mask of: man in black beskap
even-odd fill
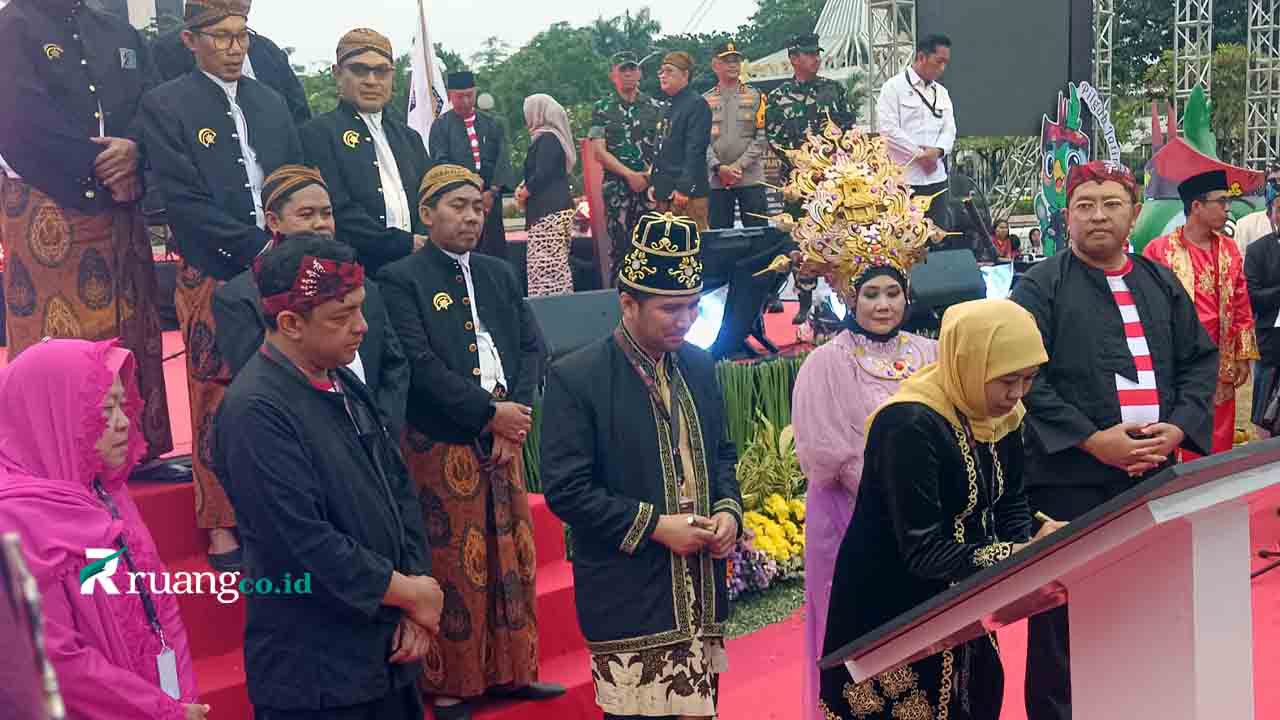
[[[710,188],[706,162],[712,123],[712,113],[705,99],[689,87],[693,61],[688,52],[676,51],[666,55],[659,70],[660,87],[668,99],[658,129],[658,151],[651,177],[651,189],[659,211],[686,216],[694,220],[700,230],[707,230]]]
[[[250,46],[244,60],[243,72],[246,77],[254,78],[279,93],[285,100],[294,123],[300,126],[310,120],[312,116],[304,89],[294,70],[287,53],[269,38],[250,30],[251,36]],[[151,51],[164,81],[173,80],[186,74],[195,68],[192,56],[183,43],[181,29],[161,36],[152,42]]]
[[[1280,231],[1273,231],[1247,246],[1244,264],[1244,271],[1255,321],[1261,359],[1257,363],[1254,379],[1251,421],[1274,435],[1271,421],[1264,424],[1263,417],[1275,388],[1275,380],[1280,369],[1280,329],[1277,317],[1280,313]],[[1280,181],[1268,185],[1266,210],[1273,229],[1280,228],[1280,202],[1277,197],[1280,187]]]
[[[361,262],[370,274],[426,245],[426,229],[416,210],[417,189],[430,164],[421,135],[384,110],[393,96],[395,61],[390,40],[372,29],[360,28],[348,32],[338,43],[333,74],[338,84],[340,99],[338,108],[306,124],[300,132],[306,156],[322,173],[333,203],[338,238],[353,245]]]
[[[241,520],[248,577],[310,580],[306,594],[253,594],[246,596],[245,672],[255,720],[421,720],[425,711],[415,683],[440,622],[445,597],[431,573],[431,562],[417,494],[391,434],[381,421],[373,395],[348,369],[368,329],[360,309],[365,295],[363,270],[350,247],[328,238],[295,238],[272,249],[254,267],[267,334],[263,348],[250,359],[228,390],[217,421],[216,465]]]

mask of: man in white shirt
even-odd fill
[[[345,34],[338,43],[333,71],[340,97],[338,108],[309,122],[299,131],[308,162],[321,169],[332,200],[339,239],[354,246],[360,263],[371,273],[425,246],[426,228],[415,209],[418,187],[430,164],[425,144],[418,132],[384,111],[394,92],[394,54],[390,40],[374,30],[360,27]]]
[[[949,182],[946,158],[952,151],[957,136],[953,105],[948,91],[939,82],[951,58],[951,41],[947,36],[934,34],[923,38],[918,44],[913,64],[886,82],[881,89],[877,106],[878,130],[888,143],[890,157],[906,167],[906,179],[918,195],[936,196],[928,214],[935,223],[947,230],[951,227],[947,205]]]
[[[1245,216],[1238,221],[1235,226],[1234,238],[1242,255],[1246,253],[1247,247],[1253,242],[1274,232],[1278,229],[1273,222],[1269,210],[1273,200],[1280,191],[1280,165],[1271,168],[1268,174],[1267,183],[1265,190],[1266,205],[1263,209]]]

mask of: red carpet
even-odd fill
[[[539,558],[538,601],[543,679],[564,683],[570,690],[564,697],[547,703],[493,705],[476,715],[483,720],[595,720],[601,716],[594,704],[586,650],[576,622],[571,570],[564,560],[562,527],[538,495],[531,500]],[[722,678],[721,720],[785,720],[800,717],[803,620],[799,615],[728,644],[731,670]],[[212,705],[212,720],[247,720],[252,716],[245,690],[242,652],[243,604],[223,605],[211,596],[181,598],[182,613],[189,630],[203,700]],[[171,570],[208,570],[203,554],[206,540],[195,529],[191,485],[134,484],[132,490]],[[1260,720],[1280,719],[1280,651],[1280,569],[1253,582],[1255,713]],[[1020,624],[999,633],[1007,673],[1004,720],[1025,720],[1022,700],[1026,626]],[[190,432],[183,356],[165,363],[176,455],[190,453]],[[1255,507],[1251,527],[1254,549],[1280,544],[1280,489]],[[764,316],[769,337],[784,350],[795,344],[792,303],[785,313]],[[180,335],[170,332],[163,338],[166,357],[182,349]]]

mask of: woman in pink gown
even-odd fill
[[[163,573],[165,569],[154,542],[124,484],[146,449],[138,421],[143,404],[136,388],[133,356],[113,341],[46,340],[31,347],[0,373],[0,531],[18,532],[26,560],[41,592],[46,650],[56,672],[69,717],[84,720],[186,720],[205,717],[207,707],[197,704],[197,688],[185,629],[181,621],[175,595],[131,592],[128,571]],[[80,577],[88,548],[122,550],[110,579],[119,593],[109,593],[104,582],[89,577],[91,592],[83,595]]]
[[[937,359],[937,341],[899,331],[907,306],[908,281],[899,269],[886,265],[870,267],[852,282],[856,296],[849,299],[850,327],[813,352],[802,365],[793,394],[793,426],[798,457],[808,482],[805,531],[806,605],[804,713],[801,720],[824,720],[818,706],[819,678],[816,664],[822,653],[836,554],[850,522],[862,469],[867,419],[876,408],[894,394],[902,380]]]

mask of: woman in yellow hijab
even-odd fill
[[[982,569],[991,567],[1060,525],[1034,521],[1023,490],[1021,422],[1025,413],[1021,400],[1047,355],[1034,320],[1022,307],[1005,300],[984,300],[955,305],[944,314],[937,361],[915,374],[870,417],[865,464],[853,517],[837,558],[824,651],[830,653]],[[856,684],[842,666],[822,672],[821,701],[825,717],[853,720],[947,717],[951,720],[998,720],[1001,708],[1003,674],[993,641],[982,638]]]

